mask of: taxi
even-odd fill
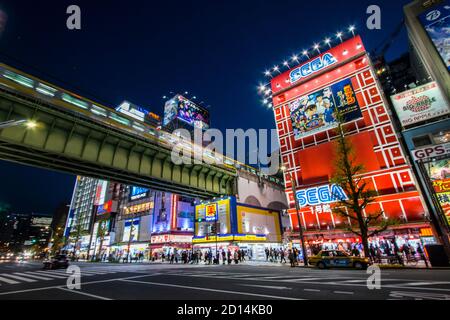
[[[349,268],[366,269],[370,264],[370,260],[367,258],[357,257],[348,255],[346,252],[339,250],[321,250],[318,254],[313,256],[309,257],[309,264],[317,267],[321,269],[330,268]]]

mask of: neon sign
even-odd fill
[[[300,190],[296,191],[296,198],[300,206],[309,206],[322,204],[326,204],[336,202],[340,200],[347,200],[348,198],[344,191],[340,186],[334,184],[332,185],[327,185]]]
[[[326,53],[306,63],[299,67],[292,70],[289,75],[290,81],[291,83],[295,83],[301,79],[309,76],[333,64],[337,63],[337,59],[330,53]]]

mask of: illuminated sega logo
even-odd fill
[[[326,67],[327,67],[337,62],[337,59],[330,53],[325,53],[324,55],[320,56],[309,62],[291,71],[289,76],[291,81],[289,82],[294,83],[303,78],[310,76],[310,75],[319,71]]]
[[[327,185],[300,190],[296,192],[296,197],[299,204],[301,206],[315,205],[331,203],[341,200],[348,200],[348,198],[344,191],[340,186],[334,184],[332,185]]]
[[[426,13],[426,20],[431,21],[433,21],[439,18],[441,14],[442,13],[438,10],[432,10],[434,11],[430,11],[427,15]]]

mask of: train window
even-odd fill
[[[65,93],[63,93],[62,96],[62,100],[63,100],[67,102],[77,106],[84,109],[88,109],[88,104],[85,102],[81,100],[75,98]]]
[[[31,88],[33,88],[34,81],[33,80],[8,70],[5,70],[4,76],[9,79],[22,85]]]
[[[119,116],[116,114],[111,112],[109,116],[112,119],[127,126],[131,125],[130,124],[130,120],[127,119]]]
[[[90,109],[92,113],[106,117],[107,116],[107,112],[106,110],[95,105],[92,105],[91,109]]]
[[[51,96],[53,97],[57,91],[57,90],[49,86],[45,85],[41,83],[38,83],[38,87],[37,85],[36,90],[37,91],[45,95]]]
[[[137,130],[143,132],[145,131],[145,128],[141,125],[137,123],[134,123],[132,127]]]

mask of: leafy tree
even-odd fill
[[[352,222],[348,228],[348,230],[361,238],[365,256],[370,257],[368,239],[386,230],[391,225],[399,223],[395,220],[385,218],[382,210],[371,212],[364,212],[368,205],[374,202],[378,194],[375,190],[371,189],[367,182],[363,178],[363,174],[365,170],[363,165],[357,162],[352,144],[346,135],[346,131],[343,122],[343,116],[338,112],[336,112],[336,117],[338,121],[337,134],[338,132],[335,163],[334,165],[335,171],[333,176],[331,182],[341,187],[347,195],[347,199],[335,194],[332,195],[337,199],[337,205],[333,208],[333,212],[340,216],[348,219]]]

